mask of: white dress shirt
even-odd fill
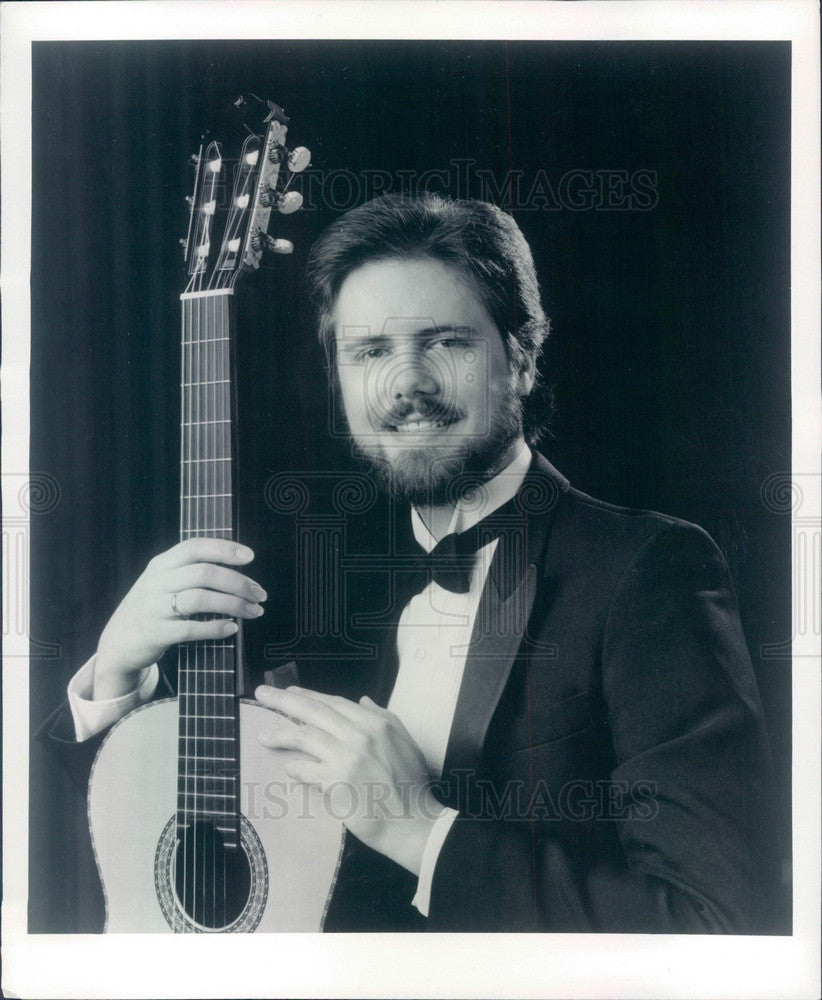
[[[412,598],[401,614],[397,633],[398,675],[387,707],[398,716],[421,749],[433,776],[441,775],[473,628],[485,582],[498,543],[496,538],[478,550],[467,593],[456,594],[444,589],[432,580],[421,593]],[[78,741],[91,737],[152,697],[160,675],[156,664],[144,670],[137,690],[113,700],[91,701],[94,656],[74,676],[68,685],[68,697]],[[516,495],[531,463],[531,451],[522,440],[515,458],[503,471],[482,486],[470,502],[460,501],[454,509],[446,534],[465,532]],[[427,917],[436,861],[457,812],[446,808],[436,821],[424,849],[414,906]],[[437,542],[416,510],[411,510],[412,527],[418,543],[430,553]]]

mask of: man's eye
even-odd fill
[[[360,362],[368,360],[375,360],[385,355],[387,349],[379,347],[374,347],[359,351],[355,356],[355,359]]]
[[[443,337],[431,342],[428,348],[433,348],[437,347],[451,350],[466,346],[468,343],[467,338],[451,336],[449,337]]]

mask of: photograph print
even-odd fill
[[[32,49],[31,475],[43,488],[31,510],[29,933],[496,932],[787,935],[791,933],[791,668],[790,42],[780,42],[170,41],[34,42]]]

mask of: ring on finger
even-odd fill
[[[189,616],[180,612],[177,605],[177,601],[179,594],[175,592],[171,596],[171,606],[172,612],[175,617],[179,619],[185,620],[189,618]]]

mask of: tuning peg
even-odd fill
[[[252,252],[259,255],[264,249],[277,254],[291,254],[294,249],[294,245],[289,240],[283,239],[275,239],[257,228],[252,235],[250,243]]]
[[[303,199],[302,195],[294,191],[283,194],[273,189],[269,188],[261,193],[260,198],[260,204],[265,208],[276,207],[281,214],[291,214],[301,208],[303,203]]]
[[[300,146],[288,152],[287,158],[287,162],[289,170],[294,173],[302,172],[310,164],[311,158],[310,150],[303,146]]]
[[[294,246],[291,241],[284,239],[275,239],[269,236],[266,236],[265,248],[271,252],[278,254],[285,255],[291,254],[294,250]]]
[[[190,158],[190,162],[195,165],[200,164],[200,156],[196,153],[192,153]]]
[[[281,196],[276,204],[278,212],[285,215],[291,214],[299,210],[303,204],[303,196],[298,192],[294,191],[290,191]]]
[[[260,195],[260,204],[265,208],[273,207],[277,202],[279,198],[278,193],[272,189],[266,189]]]

